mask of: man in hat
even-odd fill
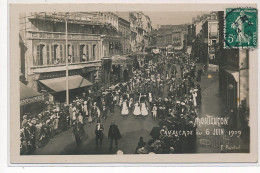
[[[73,124],[73,134],[74,134],[77,146],[79,146],[81,142],[81,137],[80,139],[81,136],[80,125],[78,121],[74,121]]]
[[[122,136],[121,135],[117,125],[116,126],[115,121],[112,121],[109,129],[108,136],[110,139],[110,151],[112,148],[113,141],[115,141],[115,144],[117,148],[118,146],[118,140],[121,139]]]
[[[100,143],[101,146],[102,144],[103,138],[103,134],[104,128],[102,124],[101,125],[100,120],[98,120],[97,123],[95,130],[96,140],[96,145],[97,147],[99,141]]]

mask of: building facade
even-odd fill
[[[122,54],[126,54],[131,52],[130,37],[131,33],[130,28],[130,22],[127,20],[123,18],[119,17],[118,24],[119,27],[118,32],[119,36],[121,36],[121,52]]]
[[[89,12],[79,13],[25,13],[20,14],[20,23],[19,34],[20,38],[19,42],[20,48],[20,79],[29,87],[36,91],[48,90],[49,92],[56,93],[54,91],[43,84],[45,80],[54,79],[65,77],[66,64],[66,53],[68,55],[69,67],[69,75],[72,76],[78,75],[94,84],[101,81],[101,61],[102,57],[120,53],[120,47],[121,43],[118,34],[118,16],[112,13]],[[68,43],[66,52],[65,41],[66,36],[65,32],[66,24],[67,20],[67,35]]]
[[[210,12],[212,13],[202,15],[202,16],[197,18],[197,20],[194,20],[192,25],[193,31],[195,35],[193,51],[193,56],[197,58],[199,58],[200,63],[211,64],[218,64],[218,59],[217,61],[215,50],[218,49],[219,37],[219,32],[218,34],[219,28],[218,17],[217,12]]]
[[[206,45],[205,46],[205,52],[207,52],[208,59],[208,63],[213,63],[217,64],[217,60],[216,58],[215,51],[219,42],[218,23],[218,17],[216,12],[213,12],[208,15],[206,20],[205,21],[202,26],[202,37],[203,41]]]
[[[131,38],[130,42],[131,44],[132,52],[144,52],[146,47],[148,47],[150,42],[150,34],[152,30],[152,23],[149,17],[142,12],[129,12],[129,17],[131,33]]]
[[[188,26],[186,25],[161,25],[161,26],[158,30],[153,33],[153,36],[155,33],[156,37],[156,46],[159,48],[166,48],[170,46],[171,47],[175,50],[181,50],[186,49],[187,44]]]

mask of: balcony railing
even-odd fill
[[[68,22],[71,23],[83,24],[92,25],[102,25],[105,23],[96,15],[91,15],[93,16],[81,14],[80,13],[78,14],[69,14],[68,17]],[[65,13],[61,13],[43,12],[32,12],[30,16],[27,18],[32,19],[48,20],[54,22],[65,22],[66,15]]]
[[[27,39],[57,39],[64,40],[65,38],[65,33],[61,32],[55,32],[37,31],[28,31],[27,34]],[[68,33],[68,40],[101,40],[101,38],[99,34],[91,34],[73,33]]]
[[[58,71],[62,71],[66,70],[66,66],[65,63],[60,63],[58,64],[51,64],[35,65],[29,68],[28,73],[28,74],[41,73],[53,72]],[[82,62],[73,62],[69,63],[69,70],[73,70],[85,68],[86,67],[101,66],[101,60],[90,60],[92,61]]]
[[[66,61],[65,63],[65,58],[57,58],[55,59],[47,59],[47,61],[43,62],[43,60],[36,59],[35,63],[34,63],[33,67],[50,67],[61,66],[65,65]],[[98,61],[100,61],[95,59],[90,59],[84,60],[81,58],[77,57],[75,58],[69,58],[68,61],[69,64],[79,64],[94,63]]]

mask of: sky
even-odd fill
[[[190,12],[185,11],[179,12],[174,11],[176,12],[144,12],[145,15],[149,16],[152,22],[152,24],[153,28],[157,28],[157,26],[158,24],[163,25],[172,25],[185,24],[189,23],[190,25],[192,22],[192,18],[195,17],[196,19],[197,15],[201,15],[199,16],[209,12],[202,11],[204,12],[193,11],[195,12]]]

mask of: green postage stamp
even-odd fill
[[[225,36],[224,34],[225,42],[225,48],[257,48],[257,39],[258,41],[257,34],[257,9],[251,8],[228,8],[226,9],[225,18]]]

